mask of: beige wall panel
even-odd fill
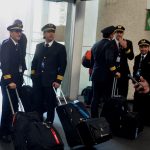
[[[135,55],[137,55],[139,52],[137,42],[142,38],[146,38],[150,40],[150,31],[145,31],[145,26],[146,12],[147,0],[99,0],[99,12],[97,28],[97,39],[98,41],[100,37],[101,39],[100,31],[102,28],[111,25],[116,25],[120,24],[124,26],[125,26],[126,29],[124,37],[132,41],[133,43]],[[133,96],[133,90],[134,90],[132,85],[130,82],[129,94],[129,98],[132,98]],[[134,60],[129,62],[130,66],[131,70],[132,70]]]

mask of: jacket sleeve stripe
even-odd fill
[[[114,66],[110,68],[110,71],[115,71],[116,69],[116,67]]]
[[[59,75],[57,75],[57,79],[62,81],[63,80],[63,76]]]
[[[31,70],[31,75],[34,75],[35,74],[35,70]]]
[[[10,74],[6,75],[4,75],[4,78],[5,80],[10,79],[12,78]]]
[[[128,54],[132,51],[129,49],[124,53]]]

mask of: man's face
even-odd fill
[[[44,32],[44,37],[47,42],[50,42],[54,40],[55,36],[55,32],[50,30],[51,31],[48,31]]]
[[[148,53],[149,49],[149,46],[147,45],[143,45],[139,46],[139,48],[142,55],[143,53],[143,55]]]
[[[17,42],[19,41],[21,37],[22,31],[18,31],[20,30],[16,31],[18,30],[14,31],[10,31],[10,35],[13,40]]]
[[[110,36],[111,41],[114,37],[114,31]]]
[[[119,40],[121,38],[122,40],[124,33],[123,31],[116,31],[115,34],[117,40]]]

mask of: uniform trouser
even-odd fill
[[[146,94],[142,94],[135,92],[134,95],[134,110],[135,112],[139,112],[140,115],[144,124],[149,125],[150,125],[150,116],[149,118],[150,110],[150,96]]]
[[[127,98],[128,92],[129,81],[128,77],[122,77],[118,79],[118,85],[117,83],[118,87],[117,85],[118,89],[118,94],[123,96]]]
[[[92,84],[93,88],[93,97],[91,105],[91,117],[94,118],[98,118],[99,116],[99,104],[103,104],[105,102],[110,98],[112,89],[112,84],[111,80],[110,82],[98,82],[94,81],[92,82],[93,86]]]
[[[3,98],[2,101],[2,110],[1,125],[1,134],[3,135],[7,135],[11,134],[12,128],[12,117],[13,117],[9,101],[8,96],[6,91],[6,87],[2,82],[1,84],[1,89]],[[12,102],[15,113],[16,112],[18,111],[18,101],[15,90],[9,89],[9,91]],[[17,89],[20,96],[21,91],[21,87],[17,87]]]
[[[54,91],[52,86],[50,87],[45,87],[33,86],[34,94],[34,110],[38,112],[41,118],[41,121],[43,117],[43,113],[46,112],[47,112],[47,117],[46,121],[51,122],[53,123],[55,114],[55,108],[57,105],[56,95]]]

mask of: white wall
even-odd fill
[[[88,1],[86,2],[85,15],[84,27],[83,38],[82,53],[82,57],[88,49],[91,49],[92,45],[95,43],[96,39],[97,26],[98,12],[98,4],[99,0],[96,0],[92,1]],[[88,69],[83,67],[81,64],[80,78],[79,89],[79,95],[83,89],[84,88],[89,85],[91,85],[91,82],[89,82],[89,76]]]

